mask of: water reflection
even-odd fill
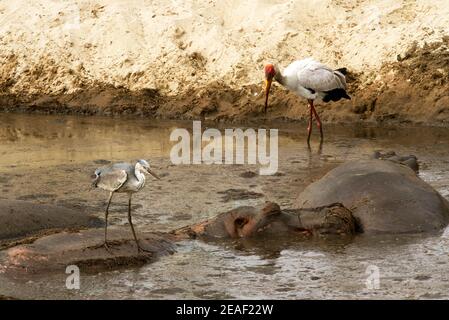
[[[167,155],[171,146],[168,137],[171,131],[176,125],[167,122],[164,127],[156,126],[141,119],[136,120],[130,119],[120,120],[105,118],[82,118],[72,117],[62,118],[55,116],[37,116],[4,114],[0,120],[0,155],[0,166],[13,164],[17,166],[24,165],[30,166],[37,165],[55,165],[61,163],[73,162],[77,163],[95,159],[106,159],[113,160],[139,158]],[[24,157],[23,151],[28,155]]]

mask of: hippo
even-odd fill
[[[380,151],[375,151],[372,156],[373,159],[377,159],[386,160],[405,165],[409,167],[417,173],[419,173],[419,165],[417,157],[413,155],[402,156],[398,155],[393,151],[390,151],[383,153]]]
[[[83,268],[83,272],[95,272],[133,266],[137,266],[152,262],[163,256],[172,254],[176,252],[176,242],[191,239],[200,239],[206,241],[217,239],[234,239],[239,238],[289,236],[301,239],[313,237],[341,237],[352,236],[355,232],[355,220],[349,210],[337,203],[315,208],[283,210],[276,203],[269,202],[256,206],[244,206],[222,213],[211,219],[165,233],[157,232],[144,232],[140,234],[142,245],[147,252],[138,254],[132,247],[134,241],[126,227],[112,227],[110,233],[110,251],[98,246],[103,239],[102,229],[96,228],[73,231],[64,231],[59,233],[47,235],[32,242],[14,246],[0,252],[0,274],[5,273],[14,277],[21,277],[25,274],[39,274],[44,275],[49,272],[64,271],[67,265],[76,265]]]
[[[355,220],[349,210],[339,203],[335,203],[315,208],[288,209],[282,210],[276,203],[269,202],[255,207],[249,206],[243,206],[218,215],[212,219],[207,220],[194,225],[184,227],[171,232],[175,235],[186,235],[192,238],[197,238],[205,240],[218,239],[247,238],[257,236],[269,236],[284,235],[288,233],[293,235],[297,234],[305,236],[329,236],[333,235],[342,236],[349,236],[355,234]]]
[[[24,243],[0,252],[0,274],[4,273],[17,278],[27,275],[43,275],[54,272],[60,271],[64,272],[66,267],[70,265],[75,265],[82,268],[83,272],[92,273],[108,270],[116,270],[124,267],[139,266],[155,261],[160,257],[175,253],[175,238],[168,234],[155,232],[142,233],[142,244],[149,252],[145,254],[137,254],[133,248],[134,244],[134,239],[130,237],[129,231],[123,227],[111,228],[110,236],[111,252],[99,245],[105,233],[99,228],[86,229],[77,231],[72,230],[46,235],[35,240],[31,243]]]
[[[78,229],[84,227],[95,227],[101,225],[101,221],[94,217],[85,214],[77,210],[53,205],[40,204],[28,201],[16,200],[0,200],[0,248],[2,243],[15,239],[30,237],[63,229]]]
[[[371,159],[352,161],[347,162],[332,170],[319,180],[311,184],[300,194],[295,203],[295,207],[317,207],[336,202],[340,203],[350,210],[356,220],[357,231],[367,234],[380,233],[400,234],[438,231],[447,226],[449,219],[449,202],[417,175],[419,168],[416,157],[412,156],[401,157],[392,152],[383,154],[377,151]]]

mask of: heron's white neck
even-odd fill
[[[144,182],[145,180],[145,176],[142,172],[143,168],[138,162],[135,166],[135,175],[138,181],[140,182]]]

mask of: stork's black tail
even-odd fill
[[[346,67],[342,67],[344,68],[335,69],[335,71],[337,71],[344,75],[347,75],[348,71]]]
[[[335,89],[328,91],[324,91],[325,95],[323,98],[323,102],[328,102],[332,100],[333,101],[338,101],[343,98],[348,99],[350,100],[351,98],[346,92],[344,89],[338,88],[339,89]]]
[[[323,92],[325,93],[325,94],[323,98],[323,102],[336,101],[338,101],[343,98],[348,99],[350,100],[351,98],[347,93],[345,89],[339,88]],[[336,69],[333,71],[340,73],[341,75],[336,74],[341,78],[345,78],[343,77],[346,76],[348,72],[347,68],[343,67],[341,68]],[[344,82],[344,79],[341,80]]]

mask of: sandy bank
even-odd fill
[[[445,0],[424,1],[334,0],[276,2],[272,1],[231,2],[163,1],[69,1],[60,3],[48,0],[33,4],[23,1],[0,4],[0,47],[0,106],[2,110],[11,111],[98,114],[138,114],[152,117],[184,119],[199,118],[228,121],[262,117],[262,67],[271,60],[285,66],[294,59],[311,56],[333,67],[346,66],[351,72],[350,91],[354,100],[319,107],[326,121],[384,121],[389,120],[434,123],[446,123],[449,119],[449,102],[444,93],[448,91],[449,63],[448,39],[449,9]],[[276,87],[269,117],[295,120],[304,118],[307,111],[302,100]]]

